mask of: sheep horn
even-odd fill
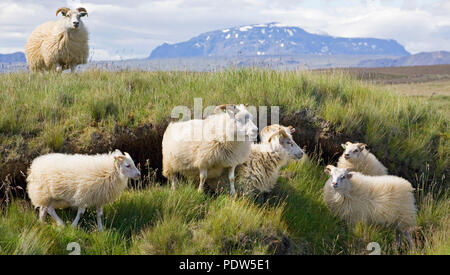
[[[359,143],[358,147],[362,150],[367,149],[365,150],[369,150],[368,145],[364,143]]]
[[[77,8],[77,11],[79,12],[84,16],[83,14],[84,12],[87,17],[88,15],[88,13],[86,9],[82,7]]]
[[[268,140],[268,142],[271,142],[272,138],[277,135],[280,135],[284,137],[289,138],[289,137],[283,129],[280,129],[280,130],[273,134],[272,134]]]
[[[63,7],[59,8],[56,12],[56,16],[61,12],[63,15],[64,16],[66,15],[69,10],[70,12],[70,9],[66,7]]]

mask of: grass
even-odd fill
[[[262,254],[369,254],[366,248],[369,242],[379,242],[383,254],[449,254],[449,220],[450,200],[449,193],[442,192],[422,194],[420,190],[416,195],[419,210],[418,217],[418,227],[413,237],[417,246],[412,250],[405,246],[399,251],[394,244],[395,236],[395,228],[360,224],[353,226],[346,224],[330,214],[322,200],[322,188],[326,178],[318,161],[314,160],[308,161],[291,162],[282,173],[291,175],[281,178],[279,185],[266,203],[261,204],[249,199],[240,197],[234,198],[227,195],[214,196],[198,193],[193,183],[184,183],[174,192],[167,186],[152,185],[143,189],[126,191],[113,203],[108,205],[104,211],[104,222],[106,230],[102,233],[96,230],[95,213],[90,211],[84,215],[78,228],[60,227],[49,217],[46,223],[39,223],[37,213],[27,201],[16,199],[9,206],[4,208],[0,217],[0,254],[68,254],[67,245],[73,241],[80,244],[82,254]],[[77,211],[71,210],[57,212],[68,224],[75,216]]]
[[[114,149],[111,141],[121,132],[117,129],[128,129],[125,139],[139,133],[146,124],[159,131],[158,126],[167,123],[172,108],[180,104],[193,108],[194,98],[202,98],[203,107],[225,103],[248,103],[255,106],[280,106],[283,114],[296,114],[306,109],[315,117],[328,121],[338,133],[368,143],[373,151],[386,165],[391,173],[403,175],[418,188],[416,196],[419,209],[418,228],[414,235],[416,247],[397,250],[393,245],[396,230],[374,225],[347,225],[330,214],[322,200],[322,188],[326,178],[320,157],[312,157],[310,161],[292,162],[284,169],[277,188],[265,203],[261,204],[247,198],[232,198],[226,195],[199,194],[192,182],[183,184],[175,193],[163,184],[152,174],[137,184],[137,188],[124,192],[117,201],[105,207],[105,232],[96,232],[95,214],[88,211],[83,218],[79,228],[58,228],[52,220],[42,225],[28,201],[17,198],[0,209],[0,254],[68,254],[67,244],[78,241],[84,254],[368,254],[367,244],[374,241],[380,243],[383,254],[450,254],[449,231],[450,196],[448,191],[449,143],[448,115],[434,102],[401,95],[354,79],[343,73],[281,72],[257,70],[231,70],[217,73],[164,72],[121,72],[117,73],[93,71],[79,74],[8,74],[0,75],[0,103],[2,107],[0,118],[0,178],[12,178],[18,182],[23,179],[19,170],[26,172],[26,167],[33,157],[49,152],[94,152]],[[155,155],[159,154],[157,144],[143,145],[150,140],[135,144],[134,153]],[[76,213],[73,209],[59,212],[65,221],[72,220]],[[157,168],[157,163],[141,163],[141,167]]]

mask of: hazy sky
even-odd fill
[[[94,60],[145,57],[157,46],[165,42],[172,43],[183,41],[204,32],[236,26],[261,23],[276,22],[302,27],[307,31],[345,37],[371,37],[396,39],[412,53],[424,51],[450,50],[450,0],[310,0],[153,0],[149,1],[131,0],[64,0],[60,1],[50,0],[0,0],[0,53],[9,53],[23,50],[28,36],[36,26],[47,21],[56,19],[55,12],[58,7],[63,6],[74,8],[82,6],[88,10],[90,17],[83,19],[90,32],[90,44]]]

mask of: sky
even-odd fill
[[[300,27],[310,32],[342,37],[367,37],[395,39],[413,54],[425,51],[450,50],[450,0],[279,0],[128,0],[124,1],[118,0],[0,0],[0,53],[10,53],[23,50],[28,37],[36,26],[51,20],[57,20],[55,13],[58,7],[65,6],[70,8],[85,7],[90,15],[82,19],[90,32],[91,60],[116,60],[147,57],[155,47],[165,42],[174,43],[185,41],[204,32],[237,26],[273,22],[278,22],[288,25]]]

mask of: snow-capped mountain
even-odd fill
[[[269,23],[229,28],[205,33],[193,38],[188,41],[174,44],[169,44],[165,43],[153,50],[149,58],[173,58],[196,57],[220,57],[243,56],[270,56],[321,55],[373,55],[396,56],[408,56],[409,54],[404,47],[394,40],[390,40],[370,38],[343,38],[309,33],[299,27],[287,26],[276,23]]]

